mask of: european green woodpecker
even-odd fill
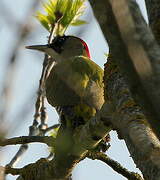
[[[28,49],[38,50],[43,52],[47,54],[52,57],[55,62],[55,64],[52,69],[46,82],[46,96],[49,103],[56,108],[60,116],[60,119],[63,126],[68,126],[74,128],[80,125],[84,124],[95,115],[96,111],[100,109],[104,103],[103,88],[103,70],[95,63],[90,59],[89,49],[86,43],[81,39],[77,37],[71,36],[59,36],[55,38],[51,44],[43,45],[27,46]]]

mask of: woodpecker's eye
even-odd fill
[[[61,53],[63,50],[63,46],[67,38],[67,36],[57,36],[55,39],[54,38],[52,42],[49,46],[49,47],[54,49],[57,53]]]

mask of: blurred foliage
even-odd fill
[[[58,133],[59,127],[55,128],[49,133],[49,136],[52,136],[55,140]],[[48,149],[48,150],[53,153],[55,153],[55,146],[53,146]]]
[[[86,0],[50,0],[42,5],[44,9],[46,14],[42,14],[41,12],[37,12],[37,13],[36,17],[45,28],[46,28],[50,33],[55,26],[56,26],[56,35],[60,35],[60,36],[64,35],[65,32],[69,26],[77,26],[81,25],[86,24],[86,21],[79,19],[79,18],[84,12],[86,6],[85,5]]]
[[[51,137],[52,136],[54,138],[56,138],[59,128],[58,126],[57,128],[55,128],[49,133]]]

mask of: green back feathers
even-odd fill
[[[97,109],[99,109],[102,105],[104,100],[103,97],[103,70],[95,63],[89,59],[85,57],[81,56],[64,61],[60,62],[56,65],[53,68],[47,80],[46,85],[46,95],[49,103],[53,106],[64,106],[82,104],[86,104]]]
[[[75,71],[73,72],[78,72],[82,77],[86,75],[88,78],[96,82],[97,83],[99,83],[99,86],[102,86],[103,76],[103,70],[95,63],[91,60],[86,57],[76,57],[74,61],[73,59],[73,62],[71,62],[73,70]]]

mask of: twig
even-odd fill
[[[44,103],[45,99],[45,83],[44,83],[48,73],[48,63],[51,67],[50,63],[52,62],[48,61],[48,55],[45,55],[43,66],[42,73],[40,80],[38,94],[37,100],[35,104],[35,113],[33,123],[30,127],[29,130],[29,136],[31,136],[44,135],[44,131],[47,127],[47,115],[45,109]],[[8,165],[9,166],[11,167],[16,164],[19,159],[20,161],[20,157],[27,151],[28,147],[28,145],[27,144],[23,144],[20,148],[19,150]],[[51,34],[50,32],[49,41],[51,41],[51,39],[54,28],[53,27]],[[41,123],[38,128],[38,124],[39,119],[41,119]]]
[[[43,132],[47,127],[47,118],[46,109],[44,103],[45,105],[45,82],[49,74],[49,72],[48,72],[50,68],[51,64],[53,64],[53,60],[49,58],[50,57],[46,54],[45,54],[42,71],[39,83],[38,95],[37,100],[35,106],[35,114],[34,116],[33,127],[35,123],[37,125],[39,119],[40,117],[41,123],[39,127],[40,132],[41,130],[41,134],[43,134]],[[51,43],[54,32],[55,25],[53,25],[48,39],[48,44],[50,44]]]
[[[50,177],[50,173],[51,173],[49,168],[47,167],[50,167],[50,164],[48,160],[44,158],[42,158],[37,161],[37,162],[29,164],[30,165],[25,166],[22,168],[12,168],[8,166],[5,167],[5,172],[6,174],[19,175],[23,177],[24,179],[28,179],[27,180],[32,178],[32,179],[36,178],[35,179],[43,180],[46,179],[46,172],[47,174],[48,172],[47,177]],[[52,178],[53,180],[53,175]],[[38,171],[38,175],[37,173]]]
[[[23,144],[31,143],[35,142],[44,143],[48,145],[49,146],[53,146],[54,142],[54,138],[50,136],[43,136],[45,137],[39,136],[22,136],[20,137],[16,137],[8,139],[4,139],[3,141],[0,141],[0,146],[12,145]]]
[[[102,161],[111,167],[113,170],[127,178],[129,180],[143,180],[143,178],[137,173],[128,171],[126,168],[122,167],[122,165],[116,161],[110,158],[105,154],[101,152],[94,152],[90,151],[87,153],[87,157],[93,160],[98,159],[96,160],[100,160]]]
[[[11,168],[10,166],[6,166],[5,170],[5,174],[19,175],[23,174],[24,168]]]
[[[7,69],[10,69],[5,73],[7,74],[6,77],[8,77],[8,73],[12,72],[13,70],[13,69],[16,59],[17,54],[19,47],[21,44],[25,39],[31,30],[30,25],[30,21],[28,20],[29,22],[26,24],[22,26],[20,25],[18,29],[19,34],[20,34],[15,46],[13,49],[13,52],[9,62],[10,66],[8,67],[11,67]],[[28,148],[28,145],[22,145],[19,150],[8,165],[12,166],[16,163],[19,158],[20,160],[20,155],[21,157]],[[38,0],[37,0],[32,3],[34,4],[32,4],[28,14],[30,15],[31,14],[32,14],[35,9],[38,5],[40,1]],[[6,88],[7,86],[7,89],[11,89],[10,85],[11,83],[7,81],[8,82],[4,85],[4,89],[3,91],[5,94]],[[37,130],[35,127],[34,132],[33,134],[32,132],[32,135],[36,135],[37,134]],[[27,21],[27,17],[29,16],[27,15],[25,19],[25,23]],[[6,98],[8,95],[9,94],[6,94]],[[2,113],[3,117],[5,116]],[[29,128],[32,129],[33,132],[33,128]],[[12,77],[13,79],[13,76],[9,76]],[[7,101],[6,102],[7,104]]]
[[[42,71],[41,77],[39,83],[38,96],[35,105],[35,111],[33,123],[30,127],[29,130],[29,136],[33,136],[38,135],[44,136],[45,129],[47,128],[47,115],[45,105],[44,106],[45,100],[45,81],[48,76],[51,69],[54,64],[54,62],[51,58],[50,59],[46,53],[45,55]],[[28,145],[26,144],[24,145],[22,145],[19,150],[11,161],[11,162],[7,165],[12,167],[20,158],[26,151],[28,149]],[[55,26],[53,25],[49,36],[48,43],[51,43],[53,36],[53,35],[55,32]],[[39,120],[42,120],[39,126],[38,128]],[[34,5],[35,7],[35,4]]]
[[[7,165],[8,167],[12,167],[16,165],[20,160],[24,154],[27,150],[28,149],[28,145],[26,144],[22,144],[24,145],[21,145],[18,151],[15,155]]]
[[[54,61],[49,55],[45,54],[44,61],[43,60],[43,65],[41,77],[39,83],[38,95],[36,103],[36,109],[34,117],[34,121],[37,122],[37,121],[40,116],[41,123],[39,127],[40,133],[42,135],[44,135],[44,132],[47,127],[47,115],[45,105],[46,94],[45,93],[45,84],[47,77],[48,77],[51,70],[54,65]],[[55,36],[57,35],[57,28],[59,24],[58,23],[62,17],[63,16],[58,16],[57,21],[52,26],[48,39],[48,44],[50,44]]]

